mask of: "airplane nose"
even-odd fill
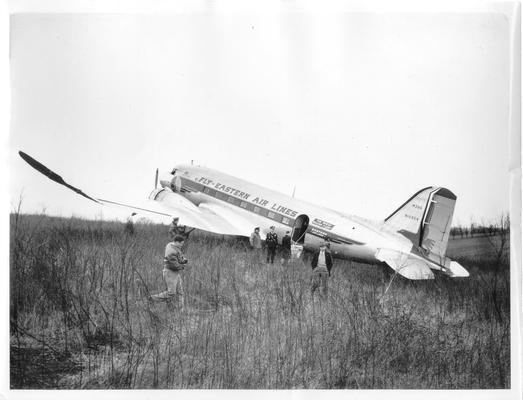
[[[165,187],[169,187],[170,189],[171,183],[173,181],[174,175],[166,172],[164,173],[162,173],[159,180],[162,188]]]

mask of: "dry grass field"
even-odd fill
[[[510,388],[510,304],[508,251],[498,251],[499,242],[481,242],[481,238],[452,240],[449,253],[471,272],[469,279],[452,280],[439,275],[435,281],[413,283],[396,276],[387,292],[391,277],[382,266],[372,266],[336,260],[326,301],[312,299],[310,293],[310,266],[299,261],[285,268],[278,264],[268,266],[253,259],[242,239],[213,236],[195,232],[186,245],[190,263],[184,275],[188,311],[180,313],[169,304],[148,302],[139,289],[144,286],[153,293],[165,289],[161,272],[164,247],[167,241],[167,226],[140,223],[134,235],[125,234],[123,224],[117,222],[64,219],[40,215],[11,214],[10,300],[10,366],[11,388],[272,388],[410,388],[427,389]]]

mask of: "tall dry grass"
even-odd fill
[[[167,240],[167,227],[159,225],[137,225],[134,235],[125,234],[124,225],[116,222],[79,220],[15,213],[11,215],[11,387],[16,388],[421,388],[505,388],[510,386],[510,308],[508,261],[505,256],[458,260],[472,272],[469,279],[453,280],[442,277],[430,282],[409,282],[396,277],[385,294],[389,281],[381,266],[369,266],[336,259],[327,299],[310,298],[310,266],[297,261],[286,268],[254,260],[243,240],[193,233],[186,249],[190,265],[183,275],[188,312],[181,313],[170,304],[148,302],[141,289],[157,292],[165,288],[161,273],[164,247]]]

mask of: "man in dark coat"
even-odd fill
[[[290,233],[288,230],[285,235],[282,239],[282,263],[284,266],[288,265],[289,261],[291,257],[291,240]]]
[[[135,233],[134,218],[137,214],[138,213],[134,212],[127,218],[127,221],[125,227],[125,233],[132,236]]]
[[[278,242],[278,237],[275,231],[275,227],[271,225],[270,230],[270,231],[271,232],[267,233],[265,242],[267,247],[267,263],[274,263],[274,259]]]
[[[325,242],[322,242],[318,251],[314,255],[311,262],[312,270],[312,276],[311,280],[312,284],[311,289],[311,293],[313,296],[316,289],[320,288],[320,294],[323,298],[327,295],[328,289],[328,277],[330,277],[330,272],[332,268],[333,262],[332,256],[330,252],[327,247]]]

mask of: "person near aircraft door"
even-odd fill
[[[156,295],[152,295],[151,299],[155,301],[166,301],[175,297],[176,299],[177,306],[183,309],[184,305],[184,295],[182,277],[182,273],[188,262],[181,249],[184,243],[184,237],[179,235],[174,238],[174,240],[166,245],[164,261],[163,277],[167,286],[167,290]]]
[[[311,289],[311,293],[313,296],[315,292],[319,287],[320,291],[320,295],[324,298],[327,294],[328,290],[328,277],[330,277],[330,272],[332,268],[333,263],[332,256],[329,250],[328,250],[325,242],[321,242],[319,249],[314,255],[311,262],[312,270],[312,276],[311,280],[312,284]]]
[[[282,239],[282,263],[284,266],[288,265],[289,261],[291,257],[291,242],[290,231],[287,231],[285,235]]]
[[[267,248],[267,263],[274,263],[274,259],[278,242],[278,237],[275,231],[275,226],[271,226],[270,228],[270,232],[266,235],[266,240],[265,240]]]

